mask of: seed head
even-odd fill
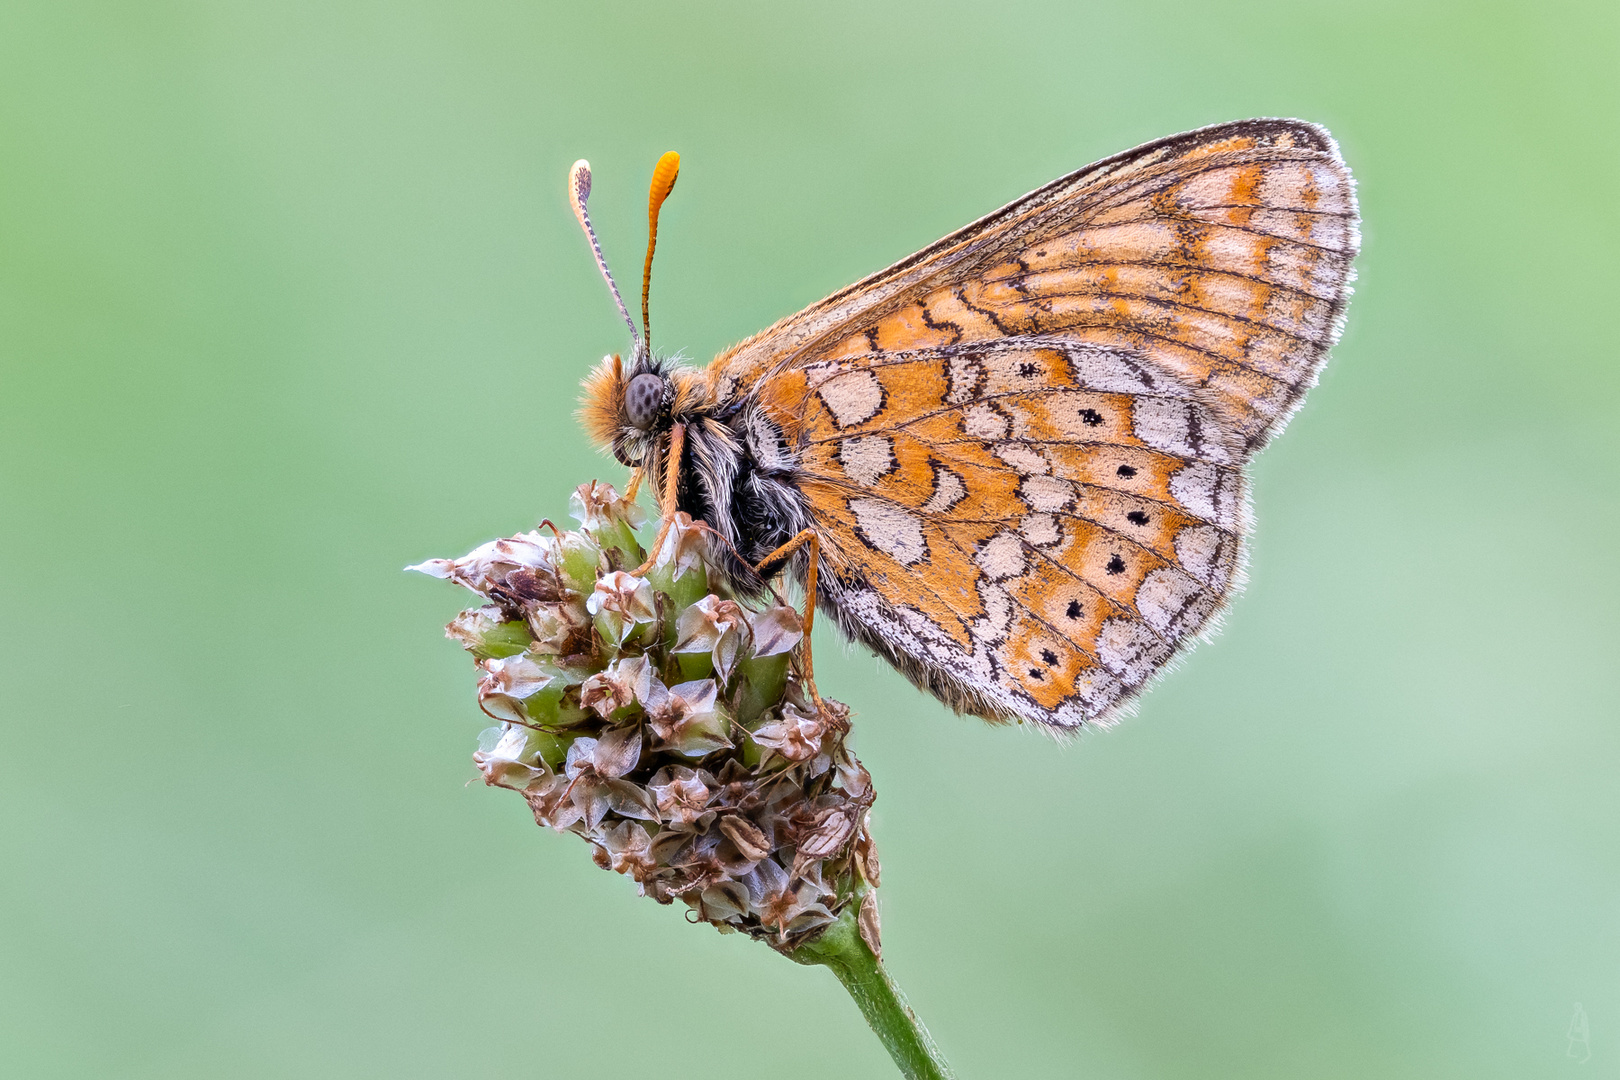
[[[410,568],[463,585],[488,602],[452,619],[446,633],[471,653],[478,668],[478,706],[499,724],[485,732],[473,759],[488,784],[520,792],[539,824],[586,839],[599,866],[633,878],[641,892],[662,903],[684,902],[696,918],[726,931],[743,931],[786,952],[811,940],[852,906],[868,944],[877,949],[876,859],[867,816],[874,797],[869,775],[847,747],[848,710],[827,698],[818,710],[794,664],[803,638],[801,616],[779,600],[750,604],[712,584],[710,540],[704,527],[678,512],[645,577],[629,572],[647,559],[635,535],[642,513],[607,484],[581,486],[571,500],[580,530],[547,535],[539,530],[483,545],[458,560],[431,560]]]

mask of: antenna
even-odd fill
[[[662,205],[672,191],[678,175],[680,160],[678,152],[670,151],[661,156],[655,167],[649,192],[649,236],[644,265],[642,291],[642,320],[643,334],[650,355],[650,335],[649,302],[650,278],[656,244],[659,213]]]
[[[587,211],[586,205],[591,187],[591,174],[588,162],[582,158],[571,167],[569,181],[569,197],[573,210],[585,233],[600,271],[607,283],[621,315],[631,330],[633,340],[639,344],[641,340],[634,322],[623,302],[616,284],[610,272]]]

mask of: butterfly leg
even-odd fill
[[[643,576],[654,564],[670,529],[676,508],[680,475],[680,464],[684,453],[685,425],[677,423],[671,428],[669,448],[666,456],[664,481],[659,503],[660,525],[645,562],[631,573],[636,576]]]
[[[753,569],[768,581],[783,569],[790,557],[803,547],[809,547],[805,585],[806,593],[806,607],[803,619],[803,676],[817,711],[826,712],[814,682],[811,646],[811,635],[816,603],[819,556],[819,535],[812,529],[805,529],[762,559]]]

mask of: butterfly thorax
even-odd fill
[[[700,372],[671,366],[665,358],[644,355],[638,350],[627,365],[617,355],[606,358],[587,380],[580,416],[596,442],[626,466],[642,469],[649,481],[660,485],[667,472],[674,428],[683,428],[682,458],[677,464],[676,508],[714,528],[726,542],[718,560],[732,587],[745,594],[762,590],[764,583],[751,567],[810,525],[809,508],[798,481],[799,456],[781,427],[751,397],[719,397]]]

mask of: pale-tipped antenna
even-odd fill
[[[658,220],[661,207],[673,189],[678,175],[680,160],[678,152],[670,151],[661,156],[655,167],[650,187],[649,200],[649,234],[644,266],[641,300],[643,336],[650,355],[650,330],[649,305],[650,277],[657,237]]]
[[[619,290],[610,272],[587,211],[587,202],[591,187],[591,174],[588,162],[582,158],[570,168],[569,195],[572,208],[586,235],[600,271],[609,287],[616,305],[631,331],[633,340],[639,343],[641,339],[634,322],[622,300]]]

